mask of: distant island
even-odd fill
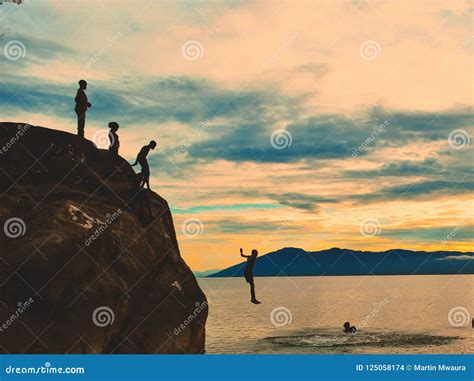
[[[255,276],[305,276],[368,275],[417,275],[440,274],[474,274],[474,252],[440,251],[429,252],[394,249],[380,252],[360,251],[337,248],[313,252],[308,252],[300,248],[288,247],[262,256],[257,259],[254,271]],[[208,275],[206,277],[238,277],[243,276],[245,261],[238,264]]]
[[[210,269],[212,270],[197,271],[193,271],[194,276],[197,278],[202,278],[207,277],[220,271],[222,271],[219,269]]]

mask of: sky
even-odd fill
[[[105,148],[108,121],[119,122],[120,155],[132,162],[140,148],[153,138],[159,145],[149,156],[152,188],[170,203],[182,256],[193,270],[221,269],[240,261],[239,248],[256,249],[262,254],[286,247],[300,247],[309,251],[336,247],[367,250],[399,249],[472,251],[473,177],[473,3],[469,1],[237,1],[130,1],[25,0],[22,5],[0,4],[0,120],[24,122],[75,133],[74,98],[79,78],[89,81],[87,93],[92,106],[87,116],[86,137]]]

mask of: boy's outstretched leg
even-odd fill
[[[250,283],[251,301],[252,303],[257,304],[262,304],[256,299],[255,292],[255,287],[253,279]]]

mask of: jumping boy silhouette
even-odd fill
[[[249,283],[250,287],[251,299],[251,303],[257,304],[261,304],[261,302],[256,299],[255,292],[255,287],[253,275],[253,269],[258,255],[258,251],[254,249],[252,250],[251,255],[247,255],[243,254],[243,251],[241,247],[240,249],[240,253],[241,257],[247,258],[246,266],[244,272],[244,276],[247,283]]]
[[[147,156],[150,150],[155,148],[157,144],[153,139],[148,145],[142,147],[142,148],[138,154],[135,163],[131,165],[134,166],[138,163],[140,164],[141,168],[141,173],[143,178],[140,187],[142,187],[146,184],[148,189],[150,190],[149,180],[150,172],[148,163],[147,158]]]
[[[85,91],[87,88],[87,82],[81,79],[79,82],[79,88],[76,95],[75,100],[76,103],[75,110],[78,120],[78,136],[83,138],[84,136],[85,122],[87,109],[91,107],[91,103],[89,103]]]

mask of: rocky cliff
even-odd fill
[[[131,182],[134,176],[133,168],[123,159],[103,150],[97,149],[93,143],[64,132],[18,123],[0,123],[0,315],[0,353],[204,353],[207,301],[194,276],[180,255],[171,214],[166,201],[153,192],[131,193]]]

